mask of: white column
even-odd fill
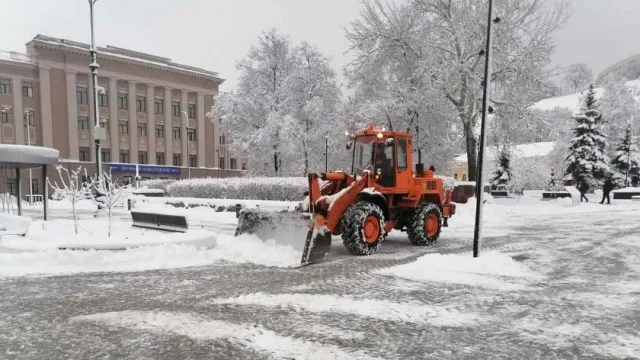
[[[109,87],[108,92],[109,100],[109,123],[108,125],[111,162],[119,161],[119,113],[117,97],[118,98],[117,78],[109,78]]]
[[[182,163],[185,167],[189,166],[189,153],[187,132],[188,124],[189,124],[188,117],[181,112],[180,114],[181,124],[181,139]],[[180,110],[187,112],[188,108],[188,90],[180,90]]]
[[[165,87],[164,98],[164,112],[165,118],[164,122],[165,140],[165,160],[166,164],[173,165],[173,149],[172,126],[172,114],[171,110],[172,94],[171,88]]]
[[[130,163],[138,163],[138,151],[137,128],[137,86],[135,81],[129,81],[128,95],[129,101],[129,108],[128,112],[129,116],[129,159]],[[147,107],[148,109],[148,102]]]
[[[196,131],[197,139],[197,163],[198,167],[204,168],[206,165],[205,161],[206,159],[205,141],[206,137],[205,119],[204,98],[204,93],[200,92],[197,95],[197,127]]]
[[[69,159],[78,160],[79,158],[79,142],[77,101],[76,96],[77,85],[76,72],[70,71],[66,71],[66,86],[67,94],[66,92],[68,117],[68,139]],[[88,89],[88,95],[90,94],[90,90]]]
[[[21,78],[16,76],[11,78],[13,97],[13,117],[15,133],[15,138],[16,144],[21,144],[19,145],[27,144],[25,132],[26,131],[25,126],[23,107],[22,100],[22,93]]]
[[[148,164],[156,164],[156,149],[155,126],[155,86],[152,84],[147,84],[147,148]]]
[[[40,110],[42,126],[43,146],[48,147],[53,147],[53,135],[52,112],[51,104],[50,81],[50,73],[48,67],[39,66],[39,73],[40,95]]]

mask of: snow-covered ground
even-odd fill
[[[296,254],[286,254],[286,249],[251,238],[232,237],[236,219],[234,213],[218,213],[208,207],[181,209],[200,232],[215,235],[217,246],[185,243],[138,247],[122,251],[45,251],[0,253],[0,307],[3,313],[0,323],[0,358],[88,358],[98,356],[117,358],[181,358],[260,359],[264,358],[413,359],[636,359],[640,353],[640,220],[640,202],[614,200],[611,205],[600,205],[594,195],[589,203],[573,207],[568,199],[542,202],[538,193],[528,193],[524,198],[496,199],[485,205],[483,237],[480,258],[471,257],[474,215],[473,202],[460,206],[435,247],[411,247],[404,233],[392,232],[377,254],[367,257],[350,256],[336,237],[326,262],[302,268],[285,268],[298,260]],[[34,220],[32,241],[47,241],[39,221]],[[75,274],[71,276],[18,276],[32,274]],[[119,226],[128,227],[124,214],[118,217]],[[82,221],[98,221],[84,213]]]

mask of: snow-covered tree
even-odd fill
[[[92,201],[98,206],[98,211],[105,209],[107,210],[108,218],[108,238],[111,234],[112,224],[112,208],[122,205],[122,204],[126,197],[128,192],[126,187],[121,185],[116,181],[114,181],[110,173],[105,172],[101,178],[94,178],[90,185],[89,185],[91,189],[96,195],[91,197]]]
[[[351,85],[367,99],[364,103],[376,110],[372,115],[379,121],[385,120],[398,129],[413,129],[416,122],[429,150],[436,156],[448,156],[436,150],[444,148],[444,153],[451,153],[450,145],[460,145],[466,148],[470,180],[476,179],[477,141],[477,128],[481,107],[484,56],[487,3],[474,0],[447,1],[435,0],[415,0],[399,6],[380,0],[366,0],[360,18],[352,23],[346,35],[356,59],[346,68]],[[553,70],[549,66],[553,49],[553,33],[564,24],[568,14],[568,2],[562,0],[551,6],[540,0],[504,0],[495,3],[495,13],[501,20],[494,33],[494,55],[491,76],[493,94],[490,100],[496,109],[509,107],[522,110],[540,98],[540,94],[549,87],[549,76]],[[507,90],[517,85],[519,91]],[[451,120],[456,120],[457,126],[452,127]],[[457,131],[453,134],[448,133],[453,129]]]
[[[251,48],[247,57],[237,64],[237,68],[241,73],[236,92],[217,95],[211,115],[234,134],[233,148],[240,153],[251,154],[248,158],[250,171],[255,174],[280,176],[289,175],[301,175],[312,169],[317,170],[324,169],[324,140],[329,134],[332,138],[344,132],[333,127],[336,109],[339,103],[340,94],[336,82],[336,75],[329,65],[329,60],[307,42],[292,48],[289,38],[278,33],[274,29],[259,36],[259,44]]]
[[[87,185],[82,182],[82,174],[86,174],[86,172],[81,165],[75,170],[70,171],[61,165],[56,167],[61,183],[60,185],[55,180],[52,184],[48,176],[46,180],[48,184],[55,192],[59,194],[71,204],[73,217],[75,234],[78,234],[78,224],[76,208],[76,204],[81,200],[85,199],[88,191]]]
[[[568,66],[568,67],[563,78],[563,82],[566,87],[564,89],[564,94],[575,93],[585,88],[591,84],[593,80],[593,72],[589,66],[585,63],[576,63]]]
[[[491,185],[496,186],[504,186],[508,188],[511,184],[513,176],[512,171],[511,157],[511,153],[509,148],[507,144],[501,146],[498,153],[497,160],[496,169],[491,180]]]
[[[629,124],[624,135],[621,139],[620,143],[616,149],[614,157],[611,162],[613,173],[614,182],[616,186],[621,188],[633,185],[637,187],[640,182],[640,154],[637,146],[634,142],[632,133],[631,124]]]
[[[570,141],[569,154],[566,160],[566,165],[565,174],[571,174],[576,183],[585,181],[593,186],[599,184],[607,175],[609,158],[604,154],[607,146],[606,138],[602,130],[602,115],[597,106],[595,96],[596,95],[592,84],[589,90],[582,101],[581,110],[573,117],[577,124],[573,132],[575,137]]]
[[[604,94],[599,100],[600,108],[606,120],[605,128],[608,135],[612,138],[618,139],[624,136],[628,123],[635,125],[634,131],[640,131],[640,103],[636,100],[640,95],[639,88],[626,85],[625,81],[615,81],[611,80],[604,83]]]

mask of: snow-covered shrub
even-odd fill
[[[307,178],[301,177],[237,177],[235,178],[186,179],[174,182],[167,186],[167,193],[172,197],[212,198],[225,199],[262,200],[287,201],[300,201],[304,196],[304,192],[308,191],[308,182]]]
[[[167,187],[171,184],[177,180],[156,179],[152,179],[154,180],[144,180],[140,182],[139,187],[141,188],[158,189],[163,190],[166,194],[167,192]]]

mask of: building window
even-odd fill
[[[467,175],[466,174],[462,174],[462,181],[467,181]]]
[[[109,133],[109,119],[101,119],[100,122],[100,127],[106,130],[105,131],[105,132]]]
[[[33,82],[23,82],[22,85],[22,93],[23,97],[33,98],[34,97],[33,86]]]
[[[118,93],[118,109],[123,110],[127,110],[128,108],[128,94],[124,93]]]
[[[176,101],[172,102],[172,115],[175,117],[179,117],[180,115],[180,106],[179,102],[174,102]]]
[[[195,119],[196,117],[196,105],[194,104],[188,104],[188,118],[191,119]]]
[[[163,108],[164,108],[164,104],[163,99],[159,99],[157,97],[154,101],[154,110],[155,114],[162,114],[164,113]]]
[[[180,128],[178,127],[173,127],[172,133],[173,135],[173,139],[180,139]]]
[[[187,132],[188,140],[191,141],[196,141],[196,129],[188,128],[187,127]]]
[[[397,165],[399,170],[406,170],[408,166],[407,142],[407,139],[404,138],[400,138],[398,139],[397,140]]]
[[[242,163],[242,170],[247,170],[247,162],[245,159]]]
[[[26,110],[25,112],[26,122],[30,128],[35,126],[35,114],[33,110]]]
[[[146,104],[146,97],[142,96],[137,96],[136,104],[136,108],[138,112],[146,112],[147,107]]]
[[[18,183],[16,178],[11,178],[7,180],[7,191],[10,195],[17,196]]]
[[[146,124],[139,124],[137,128],[137,132],[139,136],[145,136],[147,135],[147,131]]]
[[[141,164],[146,164],[148,163],[148,159],[147,152],[145,151],[140,151],[138,155],[138,163]]]
[[[219,160],[219,168],[221,169],[225,169],[225,159],[224,157],[220,157]]]
[[[129,152],[125,150],[121,150],[119,154],[120,158],[120,162],[123,163],[129,163]]]
[[[2,116],[2,123],[12,123],[12,110],[9,108],[4,108],[1,110]]]
[[[192,167],[197,167],[197,156],[195,155],[189,155],[189,166]]]
[[[108,105],[108,95],[105,89],[105,93],[99,93],[98,96],[98,103],[99,107],[107,107]]]
[[[173,166],[181,166],[181,154],[173,154]]]
[[[89,120],[87,116],[78,116],[78,130],[81,131],[88,131],[89,129]]]
[[[11,80],[9,79],[4,78],[0,78],[0,94],[11,94]]]
[[[124,135],[129,134],[129,130],[128,123],[126,122],[121,122],[119,125],[119,134]]]
[[[102,162],[107,163],[108,163],[111,161],[110,156],[110,152],[107,148],[106,150],[101,150],[101,154]]]
[[[161,165],[165,165],[165,156],[163,152],[157,152],[156,155],[156,164]]]
[[[226,140],[224,135],[223,135],[219,137],[219,141],[221,145],[224,145],[225,144],[225,140]]]
[[[77,87],[76,93],[77,103],[78,104],[87,104],[88,102],[88,95],[87,88],[85,87]]]
[[[79,150],[79,161],[83,161],[86,162],[90,161],[90,149],[87,147],[80,147]]]
[[[155,130],[156,138],[164,138],[164,126],[162,125],[157,125]]]
[[[454,180],[457,181],[458,179],[458,174],[454,174]]]
[[[39,194],[39,180],[37,179],[32,179],[31,182],[31,192],[34,194]]]
[[[235,158],[231,158],[230,161],[230,169],[235,170],[237,167],[236,160]]]

